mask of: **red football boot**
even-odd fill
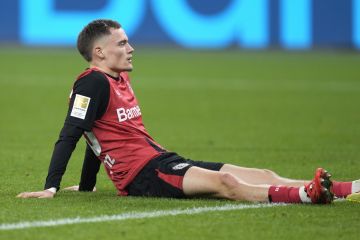
[[[333,194],[332,183],[330,179],[331,176],[332,175],[322,168],[318,168],[315,173],[315,177],[314,178],[309,184],[305,186],[305,190],[307,194],[310,198],[313,204],[327,204],[332,202],[334,198],[334,192]]]

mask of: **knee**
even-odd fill
[[[240,186],[241,185],[239,181],[233,174],[224,172],[225,173],[220,173],[219,180],[220,178],[220,185],[219,194],[226,198],[231,199],[237,199],[238,191],[238,190]]]
[[[267,180],[268,178],[271,184],[272,180],[275,181],[277,181],[279,177],[280,176],[273,171],[268,169],[263,169],[261,170],[263,173],[267,178]]]
[[[236,184],[237,180],[235,176],[233,174],[225,172],[221,173],[220,174],[220,180],[221,184],[226,186],[231,185],[232,185]]]
[[[267,169],[262,169],[262,170],[264,173],[265,174],[269,176],[277,176],[277,175],[274,171]]]

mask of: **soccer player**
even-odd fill
[[[141,110],[134,94],[128,74],[133,69],[132,60],[134,50],[128,41],[128,37],[119,23],[115,21],[102,19],[90,22],[80,33],[78,37],[77,46],[80,53],[90,65],[75,81],[70,98],[69,108],[64,125],[56,142],[43,191],[19,193],[18,197],[25,198],[53,198],[59,189],[61,180],[71,155],[82,134],[88,142],[79,186],[69,188],[81,191],[92,191],[96,183],[96,176],[101,163],[105,166],[106,172],[118,191],[119,195],[185,198],[183,197],[201,196],[258,202],[315,203],[329,203],[333,201],[334,194],[339,197],[344,197],[360,190],[360,182],[330,182],[330,174],[320,167],[315,172],[315,176],[312,181],[296,180],[284,178],[269,170],[246,168],[228,164],[196,161],[185,159],[173,152],[169,152],[156,142],[147,132],[143,124]]]

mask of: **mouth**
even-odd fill
[[[127,58],[127,61],[130,63],[132,63],[132,56],[131,56]]]

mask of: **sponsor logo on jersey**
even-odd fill
[[[118,108],[117,111],[116,109],[119,122],[123,122],[127,120],[128,120],[141,116],[141,113],[140,108],[137,104],[137,106],[131,108],[125,109],[127,108]]]
[[[190,165],[187,163],[182,163],[178,164],[171,168],[174,170],[180,170]]]
[[[90,100],[90,98],[88,97],[77,94],[76,94],[74,102],[70,116],[75,117],[81,119],[85,119],[86,114],[89,106]]]

